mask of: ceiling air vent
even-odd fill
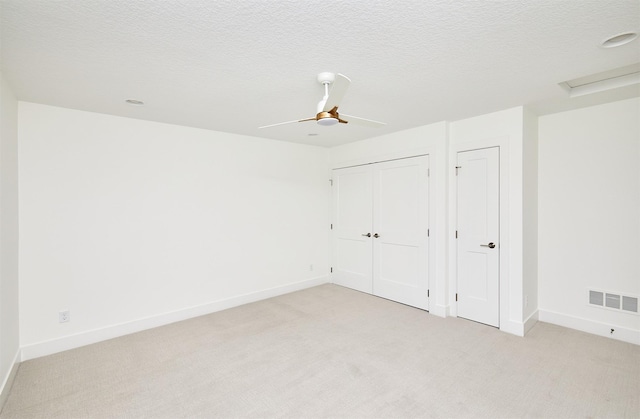
[[[631,296],[602,291],[589,289],[588,292],[588,299],[589,305],[619,311],[623,311],[629,313],[639,314],[639,298],[636,296]]]
[[[560,83],[561,87],[568,91],[570,97],[576,97],[618,88],[632,85],[640,83],[640,63],[630,65],[587,76],[582,77]]]

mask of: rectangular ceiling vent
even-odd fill
[[[639,298],[636,296],[622,295],[622,294],[590,289],[588,292],[588,299],[589,305],[621,311],[629,313],[639,314]]]
[[[568,91],[570,97],[576,97],[632,85],[640,83],[640,63],[630,65],[587,76],[582,77],[560,83],[561,87]]]

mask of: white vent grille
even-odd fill
[[[629,313],[639,314],[639,298],[636,296],[623,295],[623,294],[590,289],[588,292],[588,299],[589,305]]]
[[[570,97],[576,97],[595,93],[629,86],[637,85],[640,81],[640,63],[634,64],[571,80],[559,84],[568,92]]]
[[[597,291],[590,290],[589,293],[589,303],[593,305],[603,306],[604,302],[604,293]]]
[[[633,297],[623,296],[622,303],[622,310],[638,313],[638,298]]]
[[[611,294],[607,293],[606,296],[606,307],[617,309],[620,309],[620,295]]]

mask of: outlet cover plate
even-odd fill
[[[71,321],[70,320],[70,311],[68,310],[62,310],[64,311],[59,311],[59,323],[63,323]]]

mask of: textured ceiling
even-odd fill
[[[1,71],[20,100],[90,111],[282,140],[329,146],[349,142],[444,120],[453,120],[520,105],[530,105],[540,110],[567,107],[567,94],[557,83],[640,61],[640,39],[619,48],[605,49],[598,46],[605,38],[627,31],[640,31],[640,0],[570,0],[488,1],[466,0],[325,1],[213,0],[1,0]],[[319,127],[313,121],[258,130],[259,126],[313,116],[324,91],[315,76],[322,71],[341,72],[353,80],[339,111],[352,115],[387,122],[388,126],[378,129],[348,125]],[[138,108],[124,103],[130,98],[143,100],[147,105]],[[574,99],[575,103],[602,99]]]

